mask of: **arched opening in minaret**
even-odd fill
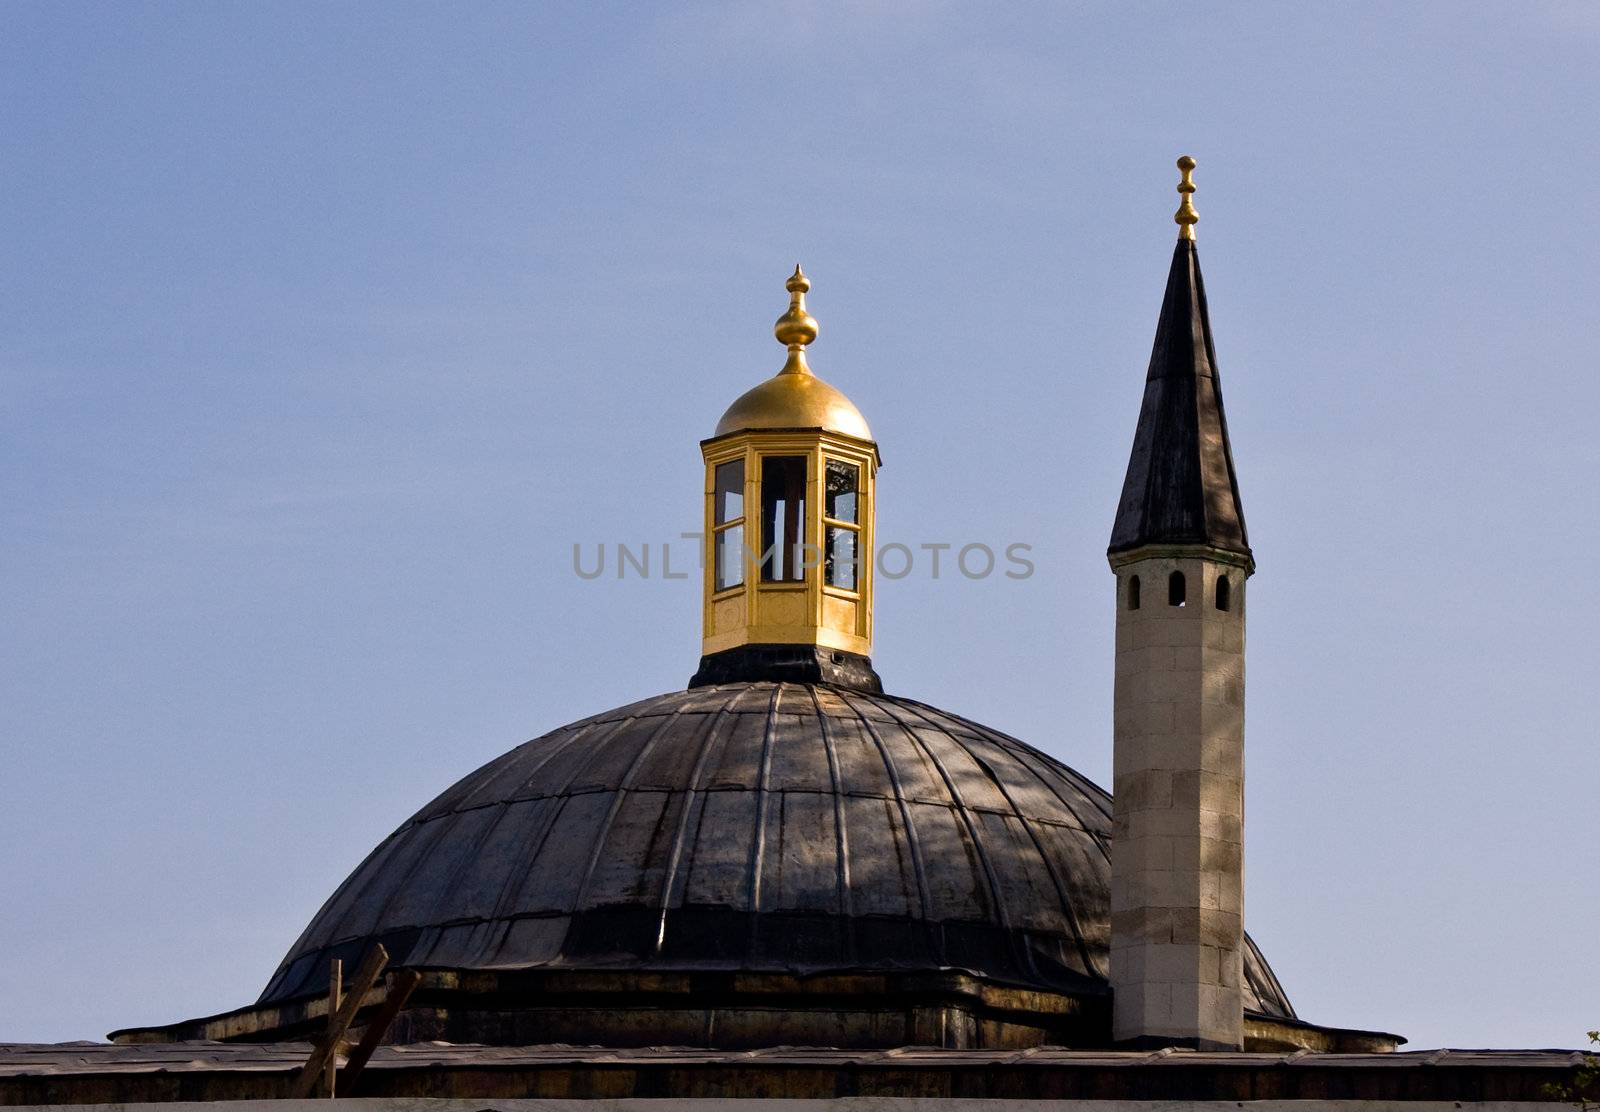
[[[1218,611],[1226,612],[1230,610],[1231,604],[1231,585],[1228,577],[1224,575],[1218,578],[1215,588],[1215,606]]]
[[[1141,584],[1139,575],[1131,575],[1127,582],[1127,610],[1134,611],[1140,609],[1141,601]]]
[[[1173,571],[1170,575],[1168,581],[1168,591],[1169,605],[1176,607],[1182,607],[1186,605],[1186,580],[1184,574],[1180,571]]]

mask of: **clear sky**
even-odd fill
[[[1172,243],[1177,154],[1197,156],[1198,234],[1257,574],[1250,587],[1246,921],[1306,1019],[1404,1032],[1419,1046],[1573,1046],[1599,1021],[1600,609],[1596,332],[1600,9],[1585,0],[1428,4],[131,4],[6,3],[0,25],[0,1040],[63,1040],[231,1009],[253,1000],[305,922],[372,845],[445,785],[518,742],[588,713],[684,685],[700,648],[696,581],[575,576],[572,545],[663,544],[699,524],[700,440],[731,399],[782,365],[770,328],[797,258],[814,280],[812,366],[857,401],[882,444],[882,540],[1033,545],[1037,574],[1024,581],[917,572],[880,586],[875,660],[889,687],[1017,734],[1105,784],[1110,768],[1113,582],[1104,559]]]

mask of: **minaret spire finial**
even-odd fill
[[[794,272],[785,285],[790,294],[790,308],[775,322],[774,333],[778,341],[786,345],[789,357],[781,373],[810,374],[803,348],[817,338],[819,324],[807,313],[804,297],[812,286],[798,263]]]
[[[1173,219],[1180,227],[1180,238],[1191,241],[1195,240],[1194,225],[1198,222],[1199,216],[1192,203],[1191,197],[1195,190],[1192,174],[1196,166],[1196,160],[1188,155],[1179,157],[1176,164],[1182,175],[1177,191],[1182,195],[1182,201]]]

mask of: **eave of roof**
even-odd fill
[[[1079,1099],[1202,1100],[1327,1099],[1358,1100],[1557,1101],[1544,1088],[1551,1081],[1570,1081],[1586,1060],[1579,1051],[1451,1050],[1366,1054],[1072,1051],[1047,1047],[1014,1052],[911,1047],[867,1051],[787,1047],[735,1052],[696,1049],[418,1044],[378,1049],[353,1095],[505,1098],[522,1097],[707,1097],[763,1094],[818,1098],[842,1095],[895,1095]],[[128,1045],[68,1044],[0,1044],[0,1103],[87,1103],[280,1098],[312,1049],[308,1043],[252,1044],[188,1043]]]

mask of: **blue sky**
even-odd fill
[[[573,575],[573,544],[668,542],[699,522],[699,448],[728,401],[782,365],[769,331],[797,258],[813,279],[814,368],[857,401],[881,442],[880,535],[908,543],[1031,543],[1038,573],[1024,581],[915,574],[880,587],[875,660],[889,687],[1015,733],[1104,783],[1109,778],[1113,580],[1103,561],[1171,246],[1176,154],[1197,156],[1199,235],[1243,497],[1260,569],[1250,588],[1246,920],[1306,1019],[1404,1032],[1419,1046],[1575,1046],[1599,1022],[1594,851],[1600,840],[1600,608],[1594,226],[1600,166],[1592,125],[1600,20],[1592,3],[1513,4],[340,4],[7,4],[0,13],[0,703],[0,1040],[59,1040],[226,1010],[252,1001],[307,919],[369,847],[454,778],[528,737],[601,709],[683,685],[699,654],[697,583]]]

